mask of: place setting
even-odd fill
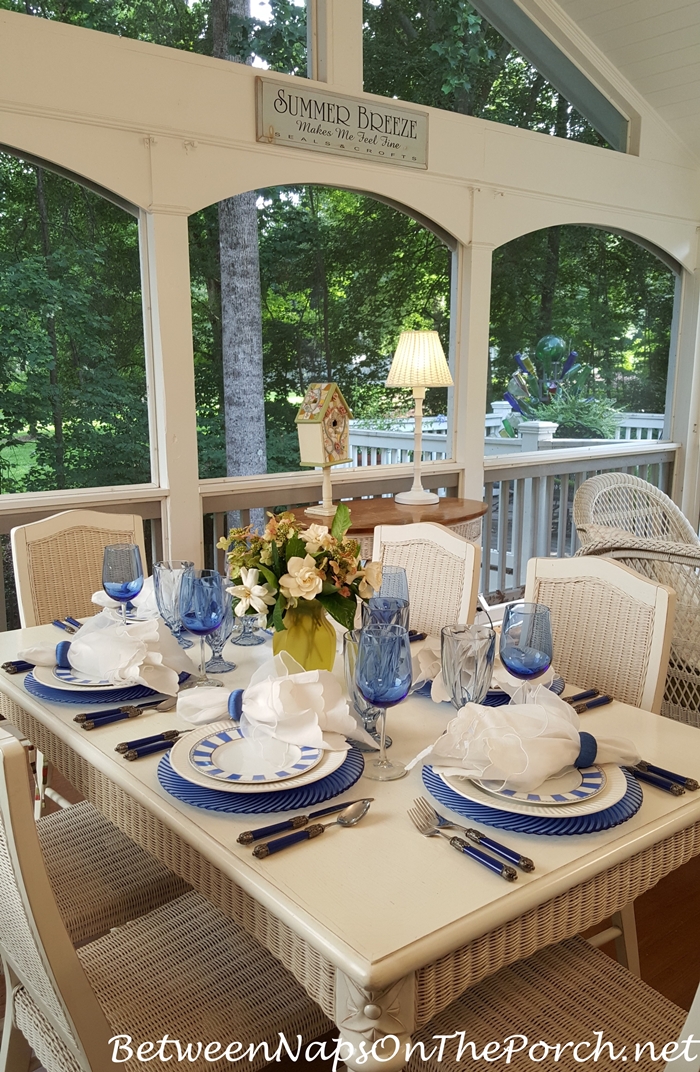
[[[446,627],[442,632],[440,679],[432,694],[447,695],[457,712],[442,736],[409,765],[422,761],[422,778],[425,788],[440,805],[472,821],[517,832],[545,835],[583,834],[608,829],[631,818],[642,804],[642,790],[635,773],[641,758],[633,742],[622,738],[591,735],[580,728],[579,710],[611,701],[592,688],[571,698],[577,706],[560,698],[565,684],[552,671],[552,633],[549,607],[537,604],[520,603],[507,606],[499,637],[491,626]],[[485,703],[492,684],[498,640],[498,682],[506,696],[505,703]]]

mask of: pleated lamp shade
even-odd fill
[[[443,350],[438,333],[434,331],[405,331],[401,333],[386,383],[387,386],[400,387],[448,387],[454,384]]]

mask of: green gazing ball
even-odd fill
[[[537,342],[535,350],[536,356],[539,361],[551,362],[563,359],[568,351],[567,342],[560,337],[553,335],[546,335]]]

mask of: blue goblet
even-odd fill
[[[121,604],[122,623],[126,623],[126,604],[141,592],[144,581],[144,573],[138,546],[134,544],[116,544],[106,546],[104,550],[102,580],[103,587],[107,595]]]
[[[179,611],[179,597],[181,581],[185,572],[194,568],[193,562],[177,560],[156,562],[153,567],[154,590],[159,613],[175,638],[184,649],[192,647],[192,641],[182,634],[182,624]]]
[[[510,673],[524,682],[526,697],[531,690],[528,685],[544,674],[551,665],[553,649],[550,612],[548,607],[539,604],[524,603],[509,605],[506,609],[501,629],[500,648],[501,661]]]
[[[380,753],[377,759],[365,765],[364,775],[372,780],[387,781],[403,777],[407,771],[402,763],[388,761],[386,754],[386,709],[403,701],[408,694],[412,680],[411,652],[408,631],[405,627],[393,624],[371,624],[361,631],[356,670],[356,679],[359,690],[366,701],[380,708]]]
[[[385,596],[379,594],[371,597],[361,604],[362,614],[362,627],[366,628],[369,624],[392,624],[401,626],[407,630],[409,626],[409,603],[407,599]]]
[[[236,664],[225,660],[222,655],[223,649],[234,629],[234,617],[231,597],[226,598],[224,617],[220,626],[208,636],[208,643],[212,653],[212,658],[207,661],[205,669],[209,673],[225,673],[236,669]]]
[[[205,668],[205,637],[210,635],[221,626],[225,613],[225,605],[229,598],[225,590],[225,581],[216,570],[189,570],[184,573],[181,581],[179,602],[181,620],[186,629],[200,637],[200,661],[198,687],[221,687],[223,682],[208,677]]]
[[[379,743],[379,735],[376,728],[377,720],[381,713],[379,709],[366,701],[359,690],[356,678],[356,666],[361,634],[361,630],[347,630],[343,636],[343,657],[346,686],[354,709],[360,717],[365,730]],[[353,746],[362,752],[377,751],[361,741],[353,741]],[[390,747],[392,743],[391,738],[385,736],[385,747]]]

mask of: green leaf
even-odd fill
[[[283,622],[283,615],[286,608],[286,600],[284,596],[280,594],[275,604],[272,616],[272,623],[276,631],[281,631],[285,629],[285,626]]]
[[[293,557],[305,558],[306,554],[306,546],[298,535],[294,535],[287,541],[285,549],[285,555],[287,562]]]
[[[278,579],[273,572],[267,567],[259,563],[258,567],[259,571],[263,576],[265,580],[274,590],[278,590]]]
[[[346,504],[342,502],[338,504],[333,520],[331,530],[331,536],[341,541],[351,524],[351,518],[350,511]]]
[[[338,594],[332,595],[326,595],[322,594],[316,597],[318,601],[332,617],[347,629],[353,629],[356,610],[356,603],[355,599],[349,599]]]

